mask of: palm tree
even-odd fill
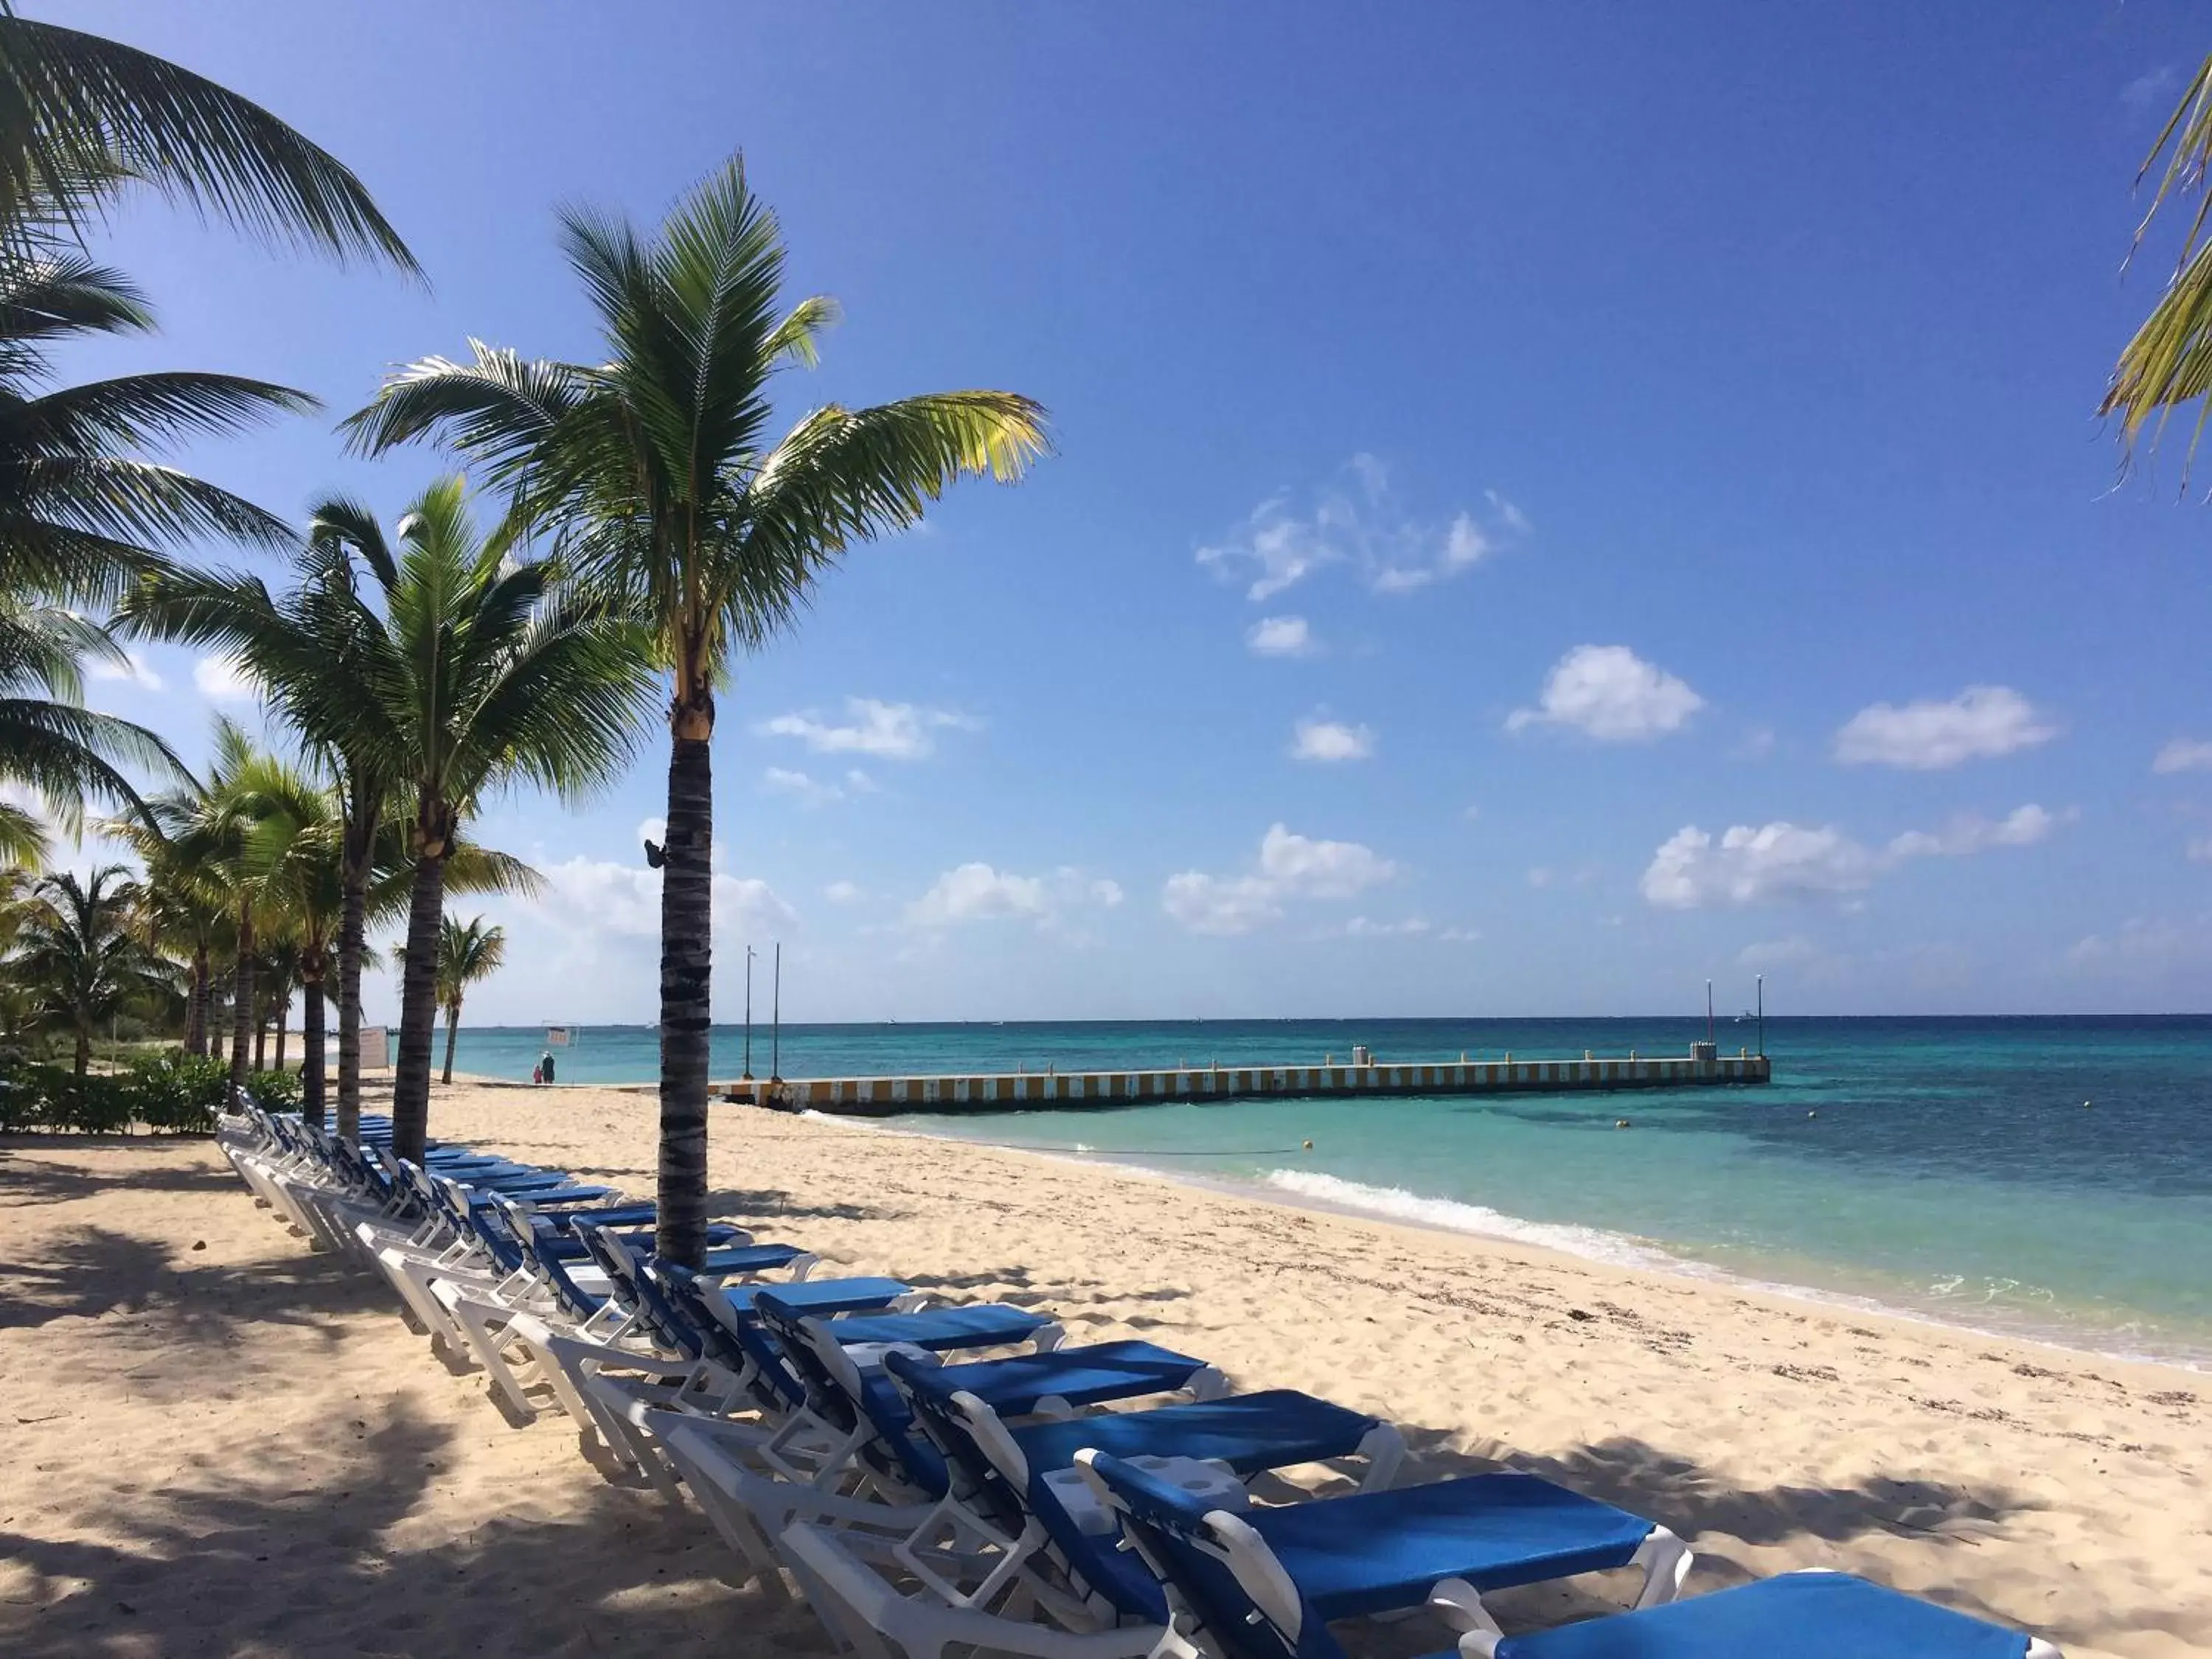
[[[487,925],[480,915],[465,924],[451,915],[444,917],[439,940],[435,976],[437,1002],[446,1018],[446,1040],[441,1083],[451,1084],[459,1020],[468,986],[488,977],[503,965],[505,940],[503,927]]]
[[[672,676],[666,842],[647,854],[663,872],[659,1252],[696,1267],[704,1251],[711,910],[711,745],[716,684],[726,679],[733,652],[755,648],[793,620],[818,578],[852,544],[915,523],[949,483],[965,476],[1015,479],[1047,448],[1043,410],[1025,397],[988,390],[931,394],[858,410],[825,405],[775,439],[767,390],[780,367],[815,363],[817,336],[836,316],[834,301],[817,296],[781,309],[784,249],[775,216],[747,188],[741,157],[695,189],[648,241],[625,221],[578,210],[562,215],[561,240],[599,316],[609,356],[599,366],[535,361],[476,343],[468,363],[428,358],[394,374],[374,403],[347,422],[357,447],[373,453],[423,436],[442,436],[512,496],[514,522],[547,530],[582,577],[620,593],[653,629],[659,664]]]
[[[361,983],[371,889],[379,866],[390,804],[401,787],[403,773],[379,744],[385,728],[363,716],[377,696],[368,678],[379,655],[353,641],[354,629],[381,630],[382,623],[358,598],[355,552],[377,571],[397,573],[389,549],[374,514],[355,502],[334,496],[316,508],[306,546],[295,556],[295,584],[279,598],[251,574],[202,571],[163,562],[149,568],[122,600],[117,619],[122,630],[217,647],[231,654],[258,684],[270,708],[296,732],[317,762],[337,780],[339,822],[316,833],[337,840],[339,915],[335,942],[338,989],[337,1130],[347,1139],[357,1139],[361,1100]],[[320,1096],[321,1048],[309,1042],[310,1064],[319,1069],[307,1085]],[[307,1014],[319,1017],[319,998],[312,995]]]
[[[21,979],[33,988],[46,1014],[70,1028],[74,1036],[74,1073],[81,1080],[87,1073],[93,1033],[127,1004],[161,988],[167,980],[166,965],[139,941],[131,915],[138,890],[123,866],[96,868],[83,883],[73,873],[61,872],[41,878],[34,890],[40,901],[21,926],[14,962]]]
[[[630,720],[653,690],[647,641],[603,602],[562,584],[550,563],[510,562],[511,536],[479,539],[469,518],[464,480],[434,483],[401,519],[397,555],[372,514],[342,498],[324,503],[298,565],[301,581],[280,600],[253,576],[159,566],[126,597],[118,616],[125,629],[228,648],[258,681],[269,703],[337,774],[343,799],[344,899],[337,945],[340,975],[339,1133],[357,1134],[361,963],[372,877],[391,801],[403,800],[404,855],[410,866],[410,945],[418,952],[403,982],[402,1035],[394,1098],[395,1150],[418,1156],[426,1131],[431,1036],[435,1022],[434,956],[446,882],[464,848],[459,825],[486,792],[520,781],[578,795],[611,777],[630,751]],[[514,879],[526,868],[487,852],[486,878]]]
[[[2153,421],[2160,430],[2174,407],[2200,399],[2212,388],[2212,193],[2207,193],[2208,175],[2212,173],[2212,54],[2208,56],[2192,76],[2137,175],[2140,185],[2166,155],[2165,171],[2136,234],[2137,247],[2163,205],[2178,196],[2194,194],[2199,198],[2166,289],[2149,316],[2124,348],[2099,411],[2120,416],[2123,441],[2131,448]],[[2200,410],[2190,439],[2191,454],[2203,434],[2212,402]]]
[[[287,803],[258,829],[249,856],[263,873],[272,905],[297,951],[298,976],[302,992],[301,1115],[319,1126],[324,1121],[326,1102],[326,985],[336,960],[337,941],[346,910],[346,827],[341,795],[325,787]],[[396,813],[383,814],[363,897],[362,915],[380,921],[407,908],[414,873]],[[447,886],[456,892],[535,893],[543,884],[538,873],[518,859],[462,840],[447,860]]]
[[[28,204],[75,198],[83,179],[119,169],[186,206],[220,216],[260,239],[386,260],[419,276],[416,261],[352,173],[261,106],[177,65],[115,41],[46,23],[0,14],[0,258],[10,251],[8,228],[21,223]]]
[[[89,794],[137,809],[142,804],[125,766],[173,773],[176,760],[159,738],[141,726],[82,708],[81,662],[90,656],[125,663],[118,647],[76,608],[107,605],[167,542],[216,536],[272,548],[295,545],[293,533],[281,520],[236,495],[139,453],[165,442],[235,429],[265,415],[316,407],[306,394],[242,377],[185,372],[131,375],[53,388],[52,350],[78,337],[151,330],[152,313],[128,281],[50,236],[26,258],[0,258],[0,780],[32,787],[72,826]]]
[[[261,828],[315,786],[283,758],[258,749],[237,724],[220,716],[216,724],[216,755],[204,781],[192,778],[149,803],[150,815],[179,864],[195,872],[204,889],[221,893],[234,931],[230,1079],[234,1091],[244,1091],[259,1023],[255,985],[262,951],[261,921],[274,894],[266,872],[257,864],[252,849]]]

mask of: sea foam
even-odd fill
[[[1263,1184],[1321,1205],[1474,1235],[1523,1243],[1620,1266],[1680,1269],[1677,1260],[1624,1235],[1576,1224],[1535,1222],[1511,1216],[1483,1206],[1416,1194],[1403,1188],[1373,1186],[1316,1171],[1278,1168],[1263,1176]]]

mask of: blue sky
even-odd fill
[[[854,555],[796,635],[740,669],[715,744],[722,882],[717,1012],[736,1015],[742,943],[785,941],[787,1013],[795,1019],[1646,1012],[1741,1000],[1764,970],[1776,1009],[1839,1012],[2203,1009],[2212,994],[2212,720],[2203,639],[2212,508],[2179,499],[2178,444],[2125,481],[2094,408],[2114,352],[2156,294],[2158,260],[2118,275],[2140,204],[2128,184],[2204,35],[2201,11],[2148,2],[2062,8],[1459,6],[1113,9],[532,5],[151,8],[83,0],[67,20],[162,52],[264,101],[354,165],[428,268],[433,287],[268,254],[140,201],[104,244],[153,293],[165,335],[80,353],[72,374],[170,365],[258,373],[356,408],[391,364],[484,338],[535,354],[589,357],[596,341],[551,241],[554,204],[580,199],[649,217],[737,149],[791,240],[794,292],[831,292],[847,310],[819,370],[782,383],[788,410],[975,384],[1019,389],[1051,406],[1060,453],[1019,488],[964,487],[920,532]],[[486,1022],[649,1018],[657,897],[637,846],[663,787],[653,741],[632,778],[581,812],[532,797],[493,802],[482,831],[548,872],[544,899],[484,904],[514,935],[508,968],[470,1004]],[[191,465],[286,513],[338,486],[393,511],[440,466],[432,453],[352,461],[323,421],[196,449]],[[154,647],[146,684],[102,682],[97,701],[201,748],[212,708],[245,708],[216,665]]]

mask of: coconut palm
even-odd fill
[[[167,966],[141,943],[132,922],[137,887],[122,866],[98,867],[82,882],[72,872],[59,872],[40,879],[34,890],[38,901],[20,927],[13,963],[22,981],[32,988],[45,1012],[74,1035],[74,1073],[82,1079],[88,1069],[93,1033],[129,1004],[161,989],[167,981]]]
[[[2197,197],[2168,285],[2151,313],[2123,349],[2100,411],[2120,416],[2123,441],[2131,447],[2153,422],[2160,429],[2175,407],[2202,399],[2212,386],[2212,195],[2206,187],[2212,173],[2212,56],[2207,56],[2190,81],[2138,174],[2140,185],[2166,157],[2164,172],[2137,234],[2137,246],[2163,206],[2179,197]],[[2190,440],[2192,454],[2212,410],[2211,401],[2200,409]]]
[[[488,925],[480,915],[465,924],[451,915],[443,918],[436,966],[436,999],[446,1021],[446,1038],[441,1083],[451,1084],[459,1020],[468,987],[488,977],[504,964],[505,930],[497,925]]]
[[[411,273],[419,268],[353,173],[261,106],[167,60],[110,40],[40,21],[0,14],[0,257],[10,248],[7,228],[22,222],[27,204],[73,198],[82,179],[120,169],[184,205],[222,217],[261,240],[386,260]]]
[[[252,574],[206,571],[162,562],[149,569],[120,603],[117,625],[127,633],[160,636],[227,652],[260,688],[265,702],[337,781],[340,827],[317,831],[337,838],[340,913],[334,945],[338,987],[337,1129],[342,1137],[357,1139],[361,1098],[361,983],[371,889],[377,878],[390,805],[404,773],[379,744],[385,728],[362,716],[377,695],[368,677],[380,656],[352,639],[353,629],[380,630],[382,621],[358,599],[356,554],[374,570],[397,574],[393,556],[374,515],[356,502],[334,496],[315,509],[306,544],[294,557],[295,584],[279,596]],[[309,1042],[310,1064],[320,1066],[320,1049]]]
[[[607,361],[596,366],[531,360],[477,343],[465,364],[432,357],[400,370],[348,425],[357,447],[372,453],[422,436],[443,437],[512,497],[515,522],[545,530],[582,575],[622,594],[653,629],[659,665],[672,676],[666,842],[647,855],[663,871],[659,1252],[696,1266],[704,1247],[711,907],[711,763],[715,686],[726,682],[733,653],[755,648],[793,619],[819,576],[852,544],[915,523],[946,485],[963,476],[1016,478],[1046,447],[1043,410],[1026,398],[994,390],[938,393],[855,410],[829,404],[775,437],[768,388],[779,368],[814,363],[818,335],[836,317],[835,302],[817,296],[781,307],[785,252],[774,215],[750,191],[738,159],[690,192],[650,240],[625,221],[579,210],[562,215],[561,240],[606,337]]]
[[[131,846],[144,865],[138,914],[143,936],[151,950],[184,961],[187,977],[184,1048],[190,1055],[204,1056],[209,1050],[209,1025],[215,962],[228,957],[234,945],[231,908],[216,884],[189,867],[151,823],[134,818],[103,823],[102,832]]]
[[[261,869],[275,912],[296,949],[298,977],[302,992],[301,1115],[319,1126],[324,1121],[326,1100],[326,985],[336,960],[337,938],[346,910],[346,827],[342,799],[335,790],[319,789],[288,803],[258,829],[249,858]],[[383,816],[363,896],[362,915],[375,921],[394,916],[407,908],[414,873],[396,813]],[[539,875],[520,860],[463,840],[447,860],[447,886],[451,891],[535,893],[542,886]]]
[[[216,724],[215,756],[204,781],[187,775],[181,784],[148,803],[149,815],[179,866],[192,871],[203,891],[216,894],[227,904],[233,931],[234,963],[230,1078],[233,1091],[244,1090],[260,1024],[256,989],[262,951],[261,923],[276,895],[252,850],[263,826],[284,811],[286,804],[314,787],[296,766],[255,745],[240,726],[220,716]]]
[[[0,781],[34,791],[64,826],[73,830],[81,823],[88,795],[135,807],[141,798],[125,767],[135,764],[159,773],[173,769],[176,759],[159,735],[131,722],[82,707],[82,660],[88,656],[117,659],[121,653],[101,629],[60,606],[41,604],[0,588]],[[46,851],[47,830],[37,816],[17,802],[0,806],[0,855],[23,863],[41,862]]]

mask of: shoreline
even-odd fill
[[[1056,1149],[989,1141],[880,1120],[852,1118],[807,1109],[795,1116],[868,1133],[981,1148],[1052,1161],[1078,1169],[1099,1168],[1302,1213],[1321,1214],[1443,1237],[1459,1239],[1674,1281],[1759,1293],[1782,1302],[1884,1320],[1949,1335],[2011,1342],[2076,1358],[2161,1370],[2198,1380],[2212,1375],[2212,1353],[2183,1356],[2096,1347],[2030,1328],[1951,1319],[1863,1293],[1748,1274],[1671,1254],[1662,1245],[1587,1224],[1536,1222],[1460,1200],[1373,1187],[1316,1171],[1319,1179],[1359,1192],[1407,1199],[1417,1204],[1496,1216],[1505,1226],[1494,1230],[1298,1189],[1271,1180],[1160,1169],[1109,1150]],[[1604,1247],[1577,1249],[1564,1237],[1575,1233],[1605,1241]]]

